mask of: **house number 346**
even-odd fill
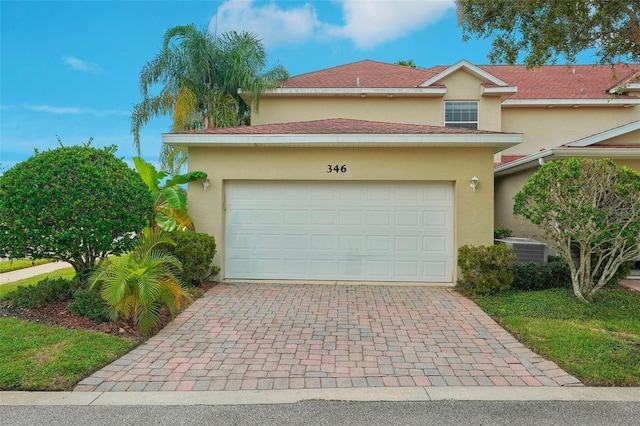
[[[339,164],[333,165],[329,164],[328,166],[327,164],[327,173],[346,173],[347,171],[347,166],[343,164],[344,165],[337,165]]]

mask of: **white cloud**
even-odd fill
[[[86,62],[81,59],[69,56],[65,56],[61,58],[71,69],[90,73],[95,74],[102,72],[102,70],[97,64],[91,63]]]
[[[367,1],[355,0],[343,0],[342,7],[345,25],[334,30],[335,34],[352,40],[359,49],[371,49],[378,45],[404,36],[415,30],[425,27],[439,20],[449,8],[455,7],[454,0],[371,0]]]
[[[337,0],[332,3],[340,5],[342,14],[340,22],[323,22],[318,19],[318,15],[312,2],[285,2],[286,8],[275,2],[264,3],[251,0],[227,0],[218,8],[217,17],[211,18],[210,29],[222,33],[230,30],[255,32],[266,46],[301,43],[316,37],[329,41],[337,39],[349,39],[360,49],[370,49],[384,43],[407,35],[413,31],[427,26],[439,20],[447,10],[455,7],[455,0]]]
[[[257,6],[253,0],[228,0],[218,8],[217,17],[212,18],[210,25],[210,31],[217,31],[218,34],[232,30],[239,31],[245,31],[257,34],[265,46],[303,42],[310,38],[322,25],[318,20],[314,7],[309,2],[297,7],[280,8],[275,2]]]
[[[59,107],[47,105],[24,105],[24,108],[34,111],[43,112],[54,114],[67,115],[85,115],[101,116],[124,115],[129,115],[131,111],[115,110],[95,110],[90,108],[70,107]]]

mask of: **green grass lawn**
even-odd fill
[[[512,333],[535,352],[554,362],[589,386],[640,386],[640,293],[619,289],[613,290],[605,289],[598,292],[594,302],[590,304],[581,303],[568,289],[553,289],[551,290],[526,292],[512,291],[492,296],[474,297],[474,301],[488,314],[498,320],[503,327]]]
[[[42,264],[51,263],[51,260],[45,259],[38,259],[34,261],[27,259],[14,259],[6,261],[0,261],[0,273],[10,272],[11,271],[28,268],[33,266]]]
[[[71,390],[77,382],[131,350],[136,345],[132,340],[110,336],[99,333],[55,327],[50,327],[39,324],[26,322],[10,318],[0,318],[0,390],[35,390],[48,391]]]
[[[14,291],[17,287],[35,285],[40,281],[46,278],[57,278],[61,277],[67,279],[72,279],[75,275],[75,270],[71,267],[67,268],[61,269],[52,272],[28,278],[5,284],[0,285],[0,300],[4,299],[8,293]]]

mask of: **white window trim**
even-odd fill
[[[475,100],[453,100],[449,101],[443,101],[443,119],[444,127],[448,127],[446,123],[476,123],[476,130],[480,129],[479,122],[480,124],[480,108],[479,101]],[[477,121],[459,122],[446,121],[446,107],[447,103],[460,103],[463,102],[475,103],[477,107]]]

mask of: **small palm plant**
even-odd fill
[[[179,277],[182,267],[178,259],[162,250],[161,246],[166,244],[175,246],[175,242],[161,232],[157,232],[147,229],[136,242],[132,251],[122,256],[107,258],[90,277],[91,287],[99,286],[101,297],[109,304],[108,317],[112,322],[120,318],[133,321],[140,333],[147,334],[160,323],[160,311],[164,305],[168,308],[173,319],[184,299],[190,300],[190,297]]]

